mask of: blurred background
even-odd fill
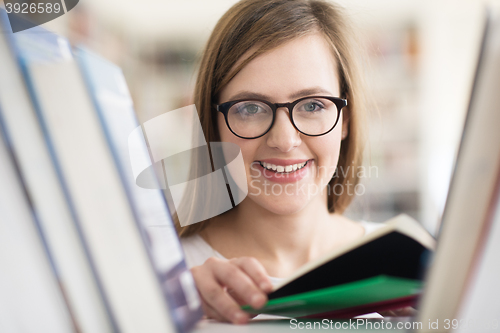
[[[346,213],[350,218],[376,221],[383,221],[399,213],[406,213],[417,219],[432,233],[436,232],[446,197],[447,190],[467,108],[483,29],[485,0],[338,0],[356,28],[365,53],[365,73],[374,102],[369,111],[369,143],[367,147],[365,164],[368,176],[364,179],[357,198]],[[212,29],[223,13],[237,1],[230,0],[143,0],[139,1],[119,0],[81,0],[77,7],[65,15],[43,26],[69,38],[74,45],[83,44],[122,67],[134,101],[138,118],[141,123],[169,111],[191,104],[199,56]]]

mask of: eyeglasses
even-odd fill
[[[218,111],[224,115],[227,126],[233,134],[241,138],[248,139],[253,139],[258,138],[266,134],[273,126],[276,116],[276,112],[278,108],[285,107],[288,109],[291,122],[299,132],[308,136],[320,136],[326,134],[332,130],[338,122],[342,108],[347,105],[347,100],[336,97],[322,96],[311,96],[301,98],[289,103],[273,103],[264,100],[252,99],[239,100],[226,102],[218,105],[214,105]]]

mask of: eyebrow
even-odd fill
[[[331,92],[323,88],[319,87],[311,87],[313,88],[308,88],[297,91],[289,95],[289,98],[293,100],[298,98],[316,94],[325,94],[329,96],[334,96]],[[234,95],[229,99],[231,101],[245,99],[261,99],[266,100],[273,99],[268,95],[255,92],[247,91],[241,91]],[[287,101],[290,102],[292,101]]]

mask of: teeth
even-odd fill
[[[290,172],[295,171],[302,168],[306,165],[307,161],[306,162],[290,165],[285,166],[277,165],[279,166],[270,163],[262,162],[261,163],[262,166],[267,169],[279,172]]]

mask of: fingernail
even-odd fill
[[[258,307],[262,305],[265,301],[265,297],[263,295],[259,294],[254,294],[251,299],[251,304],[253,308]]]

